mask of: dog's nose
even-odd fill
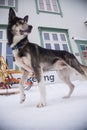
[[[33,27],[34,26],[30,25],[28,27],[29,32],[31,32],[31,31]]]

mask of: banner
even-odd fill
[[[47,71],[49,72],[44,72],[44,78],[45,84],[53,83],[57,83],[58,82],[58,78],[57,73],[56,71]],[[29,77],[28,76],[27,81],[29,81],[33,82],[34,85],[37,85],[37,79],[34,77]],[[14,74],[13,76],[18,79],[21,79],[22,75],[23,74]]]

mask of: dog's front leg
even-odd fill
[[[40,97],[40,101],[37,106],[37,107],[41,108],[39,107],[44,107],[46,104],[46,90],[44,82],[43,70],[41,70],[40,81],[38,85],[39,85],[38,88],[39,86]]]
[[[23,103],[25,100],[26,96],[24,92],[24,87],[23,87],[26,79],[28,76],[29,72],[23,69],[22,71],[23,71],[22,77],[20,83],[19,87],[20,91],[20,103]]]

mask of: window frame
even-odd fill
[[[0,39],[0,43],[2,43],[2,50],[0,51],[2,51],[1,55],[8,61],[8,56],[10,60],[11,57],[12,58],[13,58],[13,54],[11,53],[7,54],[6,50],[7,52],[6,48],[7,50],[7,37],[3,35],[4,36],[3,39]],[[0,30],[2,30],[6,31],[7,25],[3,24],[0,24]],[[11,69],[15,69],[13,67],[14,63],[12,61],[12,64],[8,63],[9,68]],[[3,46],[3,44],[4,44],[4,45]],[[3,49],[4,49],[4,50],[3,51]],[[9,65],[10,65],[11,66],[9,66]]]
[[[18,11],[18,0],[13,0],[15,1],[15,5],[13,6],[3,5],[5,6],[1,5],[0,4],[0,8],[9,9],[11,7],[17,11]],[[5,0],[5,1],[6,1],[7,0]]]
[[[0,40],[3,40],[3,31],[0,30],[1,35],[0,36]]]
[[[63,17],[63,15],[60,4],[59,0],[55,0],[57,1],[58,10],[60,10],[58,12],[45,10],[40,10],[38,3],[38,0],[35,0],[36,6],[36,10],[37,14],[42,13],[46,13],[59,15],[62,17]]]
[[[60,33],[65,33],[66,35],[67,43],[69,48],[69,52],[73,53],[72,47],[71,44],[69,37],[68,29],[55,28],[49,27],[40,27],[42,26],[38,27],[40,37],[40,41],[42,42],[40,42],[42,47],[44,48],[45,47],[44,42],[43,36],[43,32],[46,31],[50,33],[55,33],[53,32]],[[54,45],[56,43],[54,40]],[[49,42],[49,41],[48,40],[48,42]],[[59,43],[58,42],[58,44],[59,44]],[[61,49],[61,48],[60,47],[60,49]]]
[[[2,53],[2,42],[0,42],[0,57]]]
[[[8,65],[10,69],[13,69],[13,55],[12,50],[6,43],[6,60]]]
[[[84,50],[82,50],[80,45],[86,46],[87,44],[87,40],[83,40],[75,39],[75,42],[77,46],[79,53],[80,58],[83,65],[87,65],[87,64],[83,58],[83,57],[82,53],[86,51]]]

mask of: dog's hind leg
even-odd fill
[[[24,92],[24,86],[23,88],[24,84],[24,83],[29,74],[29,72],[23,69],[22,71],[23,71],[22,77],[20,83],[19,87],[20,91],[20,103],[23,103],[25,100],[26,96]]]
[[[62,98],[69,98],[71,95],[73,91],[75,86],[71,83],[70,78],[70,72],[69,68],[65,68],[61,70],[59,70],[59,73],[58,73],[61,80],[65,82],[69,87],[69,91],[67,95]]]

